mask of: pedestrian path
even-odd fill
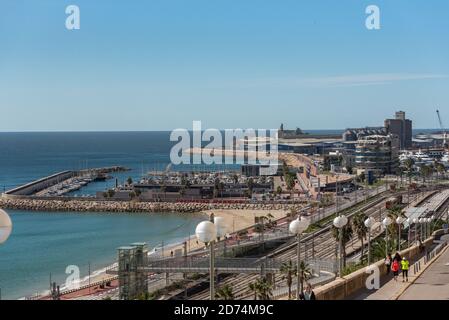
[[[449,248],[446,248],[444,252],[420,275],[410,287],[406,289],[404,293],[399,296],[399,300],[449,300]]]
[[[363,289],[353,296],[352,296],[347,299],[354,300],[395,300],[406,290],[408,286],[419,278],[420,272],[424,267],[426,263],[428,258],[424,252],[416,261],[410,261],[410,267],[408,279],[408,282],[403,282],[402,274],[400,273],[396,281],[394,280],[391,272],[388,276],[383,276],[380,281],[380,288],[376,290]],[[448,252],[446,249],[446,253]]]
[[[377,290],[370,290],[366,289],[353,298],[353,300],[392,300],[396,296],[403,290],[405,289],[408,284],[407,282],[403,282],[402,275],[401,273],[396,281],[394,280],[391,272],[390,275],[386,276],[381,279],[380,288]],[[413,281],[416,277],[413,267],[409,271],[409,282]]]

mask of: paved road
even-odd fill
[[[449,300],[449,249],[446,249],[444,253],[424,271],[422,275],[400,296],[399,300]]]

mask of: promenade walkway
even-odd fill
[[[401,272],[396,282],[391,275],[381,277],[380,286],[379,290],[371,290],[365,289],[361,290],[354,295],[348,298],[348,300],[371,300],[424,299],[428,291],[429,293],[442,295],[449,299],[449,266],[444,266],[447,270],[445,275],[440,264],[445,264],[449,262],[449,247],[443,248],[443,254],[434,261],[429,261],[430,264],[425,265],[427,260],[425,252],[414,260],[410,261],[409,279],[408,283],[403,281]],[[436,286],[441,286],[441,291],[447,290],[445,294],[440,294],[435,290]],[[419,263],[420,269],[414,267],[414,263]],[[437,263],[438,268],[433,266],[434,263]],[[427,273],[426,278],[421,278]],[[422,291],[425,287],[426,292]],[[429,269],[423,269],[427,267]]]
[[[443,253],[414,281],[412,285],[405,290],[404,293],[399,296],[398,300],[449,300],[449,247],[447,247]]]

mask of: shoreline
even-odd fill
[[[265,210],[254,210],[248,209],[244,210],[236,209],[222,209],[220,210],[206,210],[195,214],[204,216],[204,220],[208,220],[209,214],[213,212],[215,216],[223,218],[227,226],[230,233],[234,233],[247,228],[254,226],[254,217],[264,216],[269,213],[274,216],[273,220],[277,220],[285,217],[288,212],[287,210],[270,210],[270,213]],[[91,275],[81,278],[77,286],[79,289],[61,286],[61,291],[69,291],[70,293],[62,294],[69,296],[65,299],[71,299],[70,296],[85,289],[91,282],[91,288],[96,283],[104,281],[116,279],[116,276],[108,275],[105,271],[118,264],[116,260],[101,268],[92,271]],[[171,253],[184,248],[184,242],[187,241],[188,243],[187,247],[189,252],[199,249],[205,245],[198,243],[194,234],[188,238],[182,239],[178,238],[169,240],[163,247],[164,257],[169,257]],[[38,299],[51,299],[49,290],[44,290],[39,293]],[[162,244],[160,243],[150,249],[149,255],[154,255],[157,251],[162,252]],[[18,299],[33,299],[33,296],[29,295]],[[113,291],[116,287],[108,289]],[[78,298],[88,297],[84,295]]]

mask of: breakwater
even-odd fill
[[[164,212],[193,213],[213,209],[267,210],[289,210],[294,209],[299,210],[304,206],[300,203],[290,204],[274,204],[252,203],[204,203],[186,202],[188,203],[158,202],[116,201],[80,200],[47,200],[23,198],[12,199],[6,198],[0,198],[0,208],[17,210],[38,211],[47,211],[64,212],[68,211],[81,212],[143,212],[141,213]]]

